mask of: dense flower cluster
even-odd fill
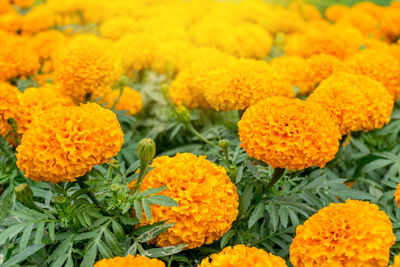
[[[111,90],[110,92],[106,93],[104,97],[99,101],[106,103],[107,108],[112,108],[115,102],[117,102],[114,108],[117,110],[123,110],[128,111],[128,115],[132,115],[138,113],[142,108],[143,103],[142,102],[142,97],[140,93],[136,91],[131,88],[127,86],[123,88],[122,95],[120,90]]]
[[[155,241],[158,246],[167,246],[179,244],[187,244],[189,248],[193,248],[198,247],[204,244],[209,244],[222,237],[230,228],[238,213],[238,196],[235,185],[231,181],[224,168],[209,161],[203,156],[198,157],[189,153],[183,153],[172,157],[164,156],[156,158],[152,164],[153,169],[146,176],[141,186],[142,190],[153,188],[157,188],[165,186],[166,188],[161,194],[171,197],[180,205],[176,207],[168,207],[156,205],[152,207],[152,219],[150,223],[166,221],[170,223],[176,223],[176,225],[159,235]],[[146,220],[141,223],[149,223]],[[135,182],[130,185],[134,186]]]
[[[95,165],[104,163],[117,154],[119,151],[123,142],[123,134],[119,124],[114,113],[93,103],[89,103],[78,107],[57,107],[52,109],[33,120],[30,127],[22,137],[21,144],[17,149],[17,165],[24,172],[26,176],[36,181],[44,181],[55,183],[62,181],[73,181],[78,177],[83,175],[92,169]]]
[[[12,128],[8,121],[9,119],[13,118],[15,119],[19,104],[18,98],[21,93],[17,88],[7,83],[0,81],[0,135],[4,137],[7,136],[7,140],[11,143],[15,145],[15,136],[10,135]]]
[[[298,226],[296,230],[296,235],[290,248],[290,259],[294,267],[301,266],[371,266],[382,267],[387,266],[388,262],[390,249],[395,241],[391,222],[389,218],[377,205],[362,201],[352,200],[347,200],[345,203],[331,204],[309,218],[302,226]]]
[[[220,253],[211,255],[209,258],[204,259],[198,267],[232,267],[236,266],[273,267],[287,267],[285,260],[280,257],[272,255],[272,254],[260,249],[253,247],[248,247],[244,245],[237,245],[233,247],[227,247],[223,249]]]
[[[394,260],[394,264],[389,266],[390,267],[400,267],[400,255],[396,255],[398,256],[395,256]]]
[[[290,99],[282,97],[272,97],[261,101],[247,109],[238,124],[239,128],[239,135],[241,142],[241,146],[250,156],[263,161],[273,167],[287,168],[291,170],[300,170],[312,166],[324,167],[327,162],[333,159],[338,150],[340,134],[338,127],[331,119],[328,113],[319,105],[297,99]]]
[[[338,73],[323,81],[309,97],[307,101],[321,105],[329,112],[332,118],[339,126],[342,135],[348,134],[352,131],[370,131],[374,129],[379,129],[389,122],[393,106],[393,100],[387,89],[378,82],[365,76],[343,73]]]
[[[129,255],[125,257],[117,257],[109,259],[104,259],[97,262],[95,264],[93,267],[111,267],[109,266],[118,267],[165,267],[165,264],[161,261],[157,259],[152,259],[138,255],[134,256],[133,255]]]
[[[120,77],[122,71],[120,61],[107,42],[93,35],[83,35],[75,38],[66,45],[59,49],[54,56],[54,70],[55,80],[61,87],[64,92],[74,98],[80,100],[84,100],[85,96],[103,88],[108,86]]]

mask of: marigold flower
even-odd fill
[[[111,108],[119,96],[119,99],[117,103],[114,108],[117,110],[123,110],[128,111],[128,115],[133,115],[139,112],[142,108],[143,103],[142,102],[142,97],[140,93],[127,86],[125,86],[123,90],[123,92],[120,97],[120,90],[112,90],[103,97],[100,102],[103,103],[107,103],[106,108]]]
[[[390,267],[400,267],[400,255],[396,255],[398,256],[395,256],[394,260],[394,264],[389,266]]]
[[[112,111],[105,109],[94,103],[89,103],[84,105],[68,107],[59,106],[45,112],[31,123],[31,127],[26,131],[21,140],[21,144],[17,149],[17,165],[25,174],[29,178],[36,181],[44,181],[54,183],[65,181],[74,181],[79,177],[85,174],[98,164],[103,164],[118,153],[123,142],[123,134],[116,116]]]
[[[256,103],[260,100],[272,96],[279,96],[294,97],[294,92],[289,82],[284,80],[282,76],[265,61],[259,61],[251,59],[234,59],[217,68],[208,71],[208,83],[206,84],[204,94],[208,103],[216,110],[243,110]]]
[[[8,80],[13,78],[22,77],[26,77],[35,74],[38,70],[40,66],[38,56],[34,52],[31,47],[26,38],[10,35],[8,35],[4,41],[0,40],[0,80]]]
[[[9,0],[0,0],[0,14],[8,13],[9,12],[13,10],[13,8]]]
[[[329,112],[332,118],[339,127],[342,135],[348,134],[352,131],[370,131],[374,129],[379,129],[389,122],[393,107],[393,100],[386,88],[376,81],[365,76],[342,73],[338,73],[323,81],[308,98],[307,101],[321,105]]]
[[[198,267],[217,267],[240,266],[263,267],[287,267],[285,260],[278,256],[274,256],[272,253],[268,253],[264,250],[253,247],[248,247],[244,245],[239,244],[232,247],[226,247],[219,253],[213,254],[208,258],[203,259]]]
[[[381,31],[379,28],[379,24],[378,20],[367,13],[360,10],[351,9],[347,11],[337,20],[336,24],[338,25],[349,26],[353,27],[357,29],[365,36],[369,36],[371,35],[377,38],[381,38]]]
[[[134,256],[133,255],[129,255],[125,257],[116,257],[109,259],[103,259],[97,262],[96,263],[93,267],[108,267],[110,266],[119,267],[165,267],[165,264],[161,261],[157,259],[152,259],[138,255]]]
[[[62,32],[54,30],[50,30],[48,31],[44,31],[39,33],[32,38],[32,45],[33,49],[39,57],[40,61],[42,62],[50,58],[57,49],[67,42],[67,38]]]
[[[397,100],[400,96],[400,62],[398,61],[387,52],[386,51],[370,50],[362,50],[356,54],[346,62],[344,63],[343,67],[343,71],[345,72],[367,76],[378,81],[383,84],[392,95],[394,100]]]
[[[396,189],[395,193],[394,194],[395,200],[398,206],[400,207],[400,184],[399,184]]]
[[[318,8],[313,5],[305,3],[305,1],[301,0],[299,1],[294,1],[290,3],[289,8],[289,9],[294,11],[301,15],[306,21],[316,20],[320,20],[322,17],[321,13]]]
[[[55,82],[60,84],[65,93],[81,101],[85,98],[85,96],[110,85],[119,78],[122,73],[121,62],[107,42],[105,42],[99,38],[91,35],[82,35],[73,39],[66,45],[57,50],[53,57],[54,72],[55,78]]]
[[[273,167],[287,168],[290,170],[299,170],[313,166],[324,167],[327,162],[333,159],[339,148],[339,140],[341,136],[338,127],[331,119],[328,113],[321,106],[297,99],[291,99],[283,97],[271,97],[261,101],[247,109],[238,124],[239,128],[239,135],[241,142],[241,147],[247,152],[249,156],[263,161]]]
[[[364,1],[366,2],[359,2],[353,6],[352,7],[353,10],[356,10],[361,11],[368,14],[378,21],[380,21],[382,18],[384,14],[384,9],[386,9],[386,7],[377,5],[375,3],[368,1]]]
[[[14,11],[11,11],[0,15],[0,29],[8,32],[17,33],[21,28],[22,22],[22,18],[23,18],[18,12]],[[1,6],[1,2],[0,4]]]
[[[47,30],[54,26],[55,22],[55,16],[51,9],[49,8],[45,5],[38,5],[31,9],[28,13],[23,16],[22,22],[21,29],[24,34],[31,34],[39,32],[45,30]]]
[[[12,126],[8,123],[8,119],[12,118],[16,119],[16,114],[19,106],[19,102],[18,97],[21,93],[17,88],[5,82],[0,82],[0,136],[6,137],[12,130]],[[15,136],[11,135],[7,138],[7,141],[16,146],[15,140]]]
[[[134,31],[136,23],[135,19],[131,17],[127,16],[120,16],[118,17],[112,18],[103,22],[99,28],[99,30],[100,34],[105,38],[111,39],[113,40],[117,40],[119,39],[126,34],[131,33]]]
[[[396,40],[399,36],[400,38],[400,18],[398,14],[399,14],[400,10],[400,6],[396,7],[392,6],[384,10],[380,24],[382,31],[389,40]]]
[[[265,26],[271,33],[276,34],[280,32],[287,33],[299,32],[303,31],[306,26],[306,24],[303,19],[301,15],[297,12],[292,10],[286,9],[280,6],[274,6],[270,13],[268,17],[264,18],[261,25]]]
[[[336,4],[328,7],[325,11],[325,17],[329,20],[335,22],[339,20],[342,15],[346,13],[349,9],[350,8],[346,6],[341,4]]]
[[[307,61],[305,72],[305,79],[308,83],[309,87],[304,90],[299,90],[303,94],[308,94],[313,91],[318,84],[322,81],[327,78],[340,69],[342,62],[338,58],[331,55],[325,54],[319,54],[310,57]],[[304,89],[303,87],[299,89]]]
[[[155,241],[157,245],[161,247],[180,244],[187,244],[189,249],[199,247],[204,244],[209,244],[218,239],[229,230],[238,213],[238,196],[235,185],[231,181],[224,168],[213,163],[207,160],[205,156],[198,156],[188,153],[178,154],[173,157],[164,156],[154,159],[152,165],[153,169],[147,174],[141,186],[141,190],[165,186],[166,188],[161,194],[171,197],[180,204],[176,207],[168,207],[156,205],[152,206],[152,219],[150,223],[165,221],[169,223],[176,223],[175,226],[169,229],[158,236]],[[149,223],[145,217],[141,223]],[[135,181],[130,185],[134,187]]]
[[[155,55],[152,61],[151,66],[152,69],[160,73],[165,73],[169,74],[174,72],[188,60],[184,58],[188,51],[190,51],[193,49],[193,45],[187,41],[177,40],[172,40],[168,42],[164,42],[156,44]]]
[[[27,89],[21,94],[19,94],[19,109],[17,121],[18,131],[18,135],[23,135],[29,128],[31,124],[35,117],[40,116],[44,112],[46,112],[55,107],[60,106],[71,106],[75,105],[74,101],[70,97],[63,94],[58,90],[51,84],[45,84],[44,86],[36,88],[32,87]]]
[[[35,2],[34,0],[12,0],[13,4],[22,8],[28,8],[32,6]]]
[[[333,203],[319,211],[308,219],[302,226],[298,226],[296,230],[296,235],[290,247],[290,259],[293,266],[319,266],[323,267],[334,266],[380,266],[385,267],[388,263],[390,248],[395,242],[395,237],[393,233],[392,224],[388,216],[382,211],[380,211],[378,206],[365,201],[352,200],[348,200],[344,203]]]

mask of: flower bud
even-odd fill
[[[149,138],[145,138],[140,141],[137,149],[139,157],[142,161],[148,162],[154,157],[156,150],[156,146],[153,140]]]
[[[115,168],[119,168],[120,166],[119,162],[116,160],[114,159],[110,161],[109,164],[111,166]]]
[[[29,185],[25,183],[26,184],[21,184],[16,187],[15,190],[15,194],[18,201],[23,204],[27,207],[29,208],[33,208],[35,205],[33,201],[33,193]]]
[[[224,150],[228,148],[230,143],[230,141],[226,139],[222,139],[218,142],[218,146],[222,149]]]
[[[62,204],[66,203],[67,200],[65,196],[61,195],[59,197],[58,195],[55,199],[55,203],[58,204]]]
[[[126,86],[128,86],[129,82],[129,78],[127,76],[123,75],[124,76],[120,76],[122,77],[117,81],[118,87],[122,88]]]
[[[110,190],[113,192],[115,192],[119,191],[120,187],[118,184],[113,184],[110,186]]]
[[[190,113],[187,108],[181,105],[182,106],[180,106],[176,108],[176,112],[178,117],[178,121],[185,124],[190,122]]]

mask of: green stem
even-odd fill
[[[202,141],[203,141],[203,142],[215,147],[219,147],[217,145],[211,142],[201,135],[193,126],[190,122],[185,124],[186,128],[194,135]]]
[[[17,127],[16,122],[14,118],[10,118],[9,120],[8,118],[8,123],[11,125],[14,136],[18,146],[20,143],[20,138],[18,136]]]
[[[118,96],[114,102],[111,108],[112,109],[114,109],[118,103],[123,93],[124,89],[123,85],[122,87],[121,85],[119,94]]]
[[[86,175],[79,177],[77,180],[78,184],[82,190],[83,189],[90,187],[84,182],[87,180],[88,180],[87,174],[84,174]],[[87,196],[91,199],[94,204],[100,208],[102,208],[101,205],[97,199],[92,191],[88,191],[87,193],[86,191]]]
[[[139,188],[141,184],[142,183],[146,173],[147,167],[149,163],[143,160],[141,160],[140,165],[139,176],[136,184],[134,190],[135,193]]]
[[[264,190],[265,191],[266,191],[272,187],[283,175],[284,174],[286,169],[280,168],[275,168],[273,173],[271,179],[268,184],[265,185]]]

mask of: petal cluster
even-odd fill
[[[157,259],[153,259],[146,257],[138,255],[134,256],[133,255],[129,255],[125,257],[116,257],[109,259],[103,259],[95,263],[93,267],[111,267],[109,266],[118,267],[165,267],[165,264],[161,261]]]

